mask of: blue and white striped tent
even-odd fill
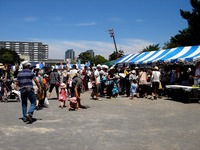
[[[181,62],[185,63],[189,62],[193,62],[197,60],[200,60],[200,46],[198,45],[199,46],[194,46],[178,47],[170,49],[153,51],[147,52],[138,53],[134,54],[130,54],[126,55],[118,60],[116,63],[122,63],[139,64],[145,64],[162,63],[162,62],[169,63],[176,63]]]

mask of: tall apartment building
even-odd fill
[[[75,61],[75,51],[72,49],[68,49],[65,53],[65,60],[69,59],[73,61],[74,59]]]
[[[95,54],[93,50],[86,50],[86,52],[90,53],[91,57],[94,58]]]
[[[27,57],[25,58],[29,57],[29,61],[36,62],[40,62],[44,61],[48,59],[48,45],[44,44],[41,42],[25,42],[9,41],[0,41],[0,49],[3,48],[9,49],[17,52],[20,56],[22,58]]]

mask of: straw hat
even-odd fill
[[[136,72],[137,71],[133,70],[129,73],[136,74]]]
[[[96,70],[96,67],[94,66],[91,68],[94,70]]]
[[[95,67],[100,68],[101,68],[101,65],[99,64]]]
[[[24,66],[30,66],[32,64],[28,62],[30,61],[24,61],[20,63]]]
[[[111,65],[110,70],[113,70],[115,68],[112,66]]]
[[[159,70],[159,69],[156,65],[154,68],[155,70]]]
[[[0,64],[0,69],[3,69],[4,67],[4,66],[1,62]]]
[[[102,65],[102,68],[108,69],[109,67],[106,65]]]
[[[65,83],[61,83],[60,86],[60,88],[66,88],[66,84]]]
[[[49,75],[45,74],[44,73],[44,78],[47,77],[49,77]]]

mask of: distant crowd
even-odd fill
[[[154,100],[159,98],[159,96],[166,96],[167,94],[166,85],[173,84],[189,86],[196,84],[199,86],[200,82],[200,62],[195,67],[179,66],[161,67],[155,66],[151,68],[137,67],[130,69],[125,66],[121,68],[111,67],[110,68],[106,65],[98,65],[94,67],[90,67],[86,66],[82,69],[77,69],[75,64],[71,69],[64,67],[61,69],[53,69],[50,73],[46,73],[43,69],[32,67],[30,63],[26,61],[22,62],[23,69],[16,68],[14,72],[8,64],[0,65],[0,95],[1,101],[5,101],[9,99],[13,93],[17,97],[19,101],[22,101],[22,110],[24,122],[32,122],[32,116],[35,109],[39,110],[43,107],[48,107],[52,91],[54,88],[56,92],[56,98],[59,102],[59,107],[63,108],[67,107],[70,110],[75,110],[87,108],[81,104],[81,95],[88,91],[91,91],[91,98],[95,100],[102,100],[102,98],[113,99],[117,98],[119,95],[128,97],[131,100],[139,98],[148,98]],[[31,107],[27,114],[27,99],[29,99],[31,103]]]

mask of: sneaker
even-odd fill
[[[32,118],[28,113],[26,116],[26,119],[28,123],[32,123]]]

